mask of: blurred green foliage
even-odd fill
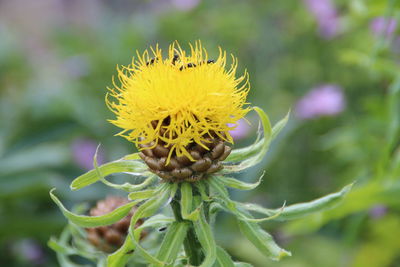
[[[270,227],[278,241],[294,252],[292,258],[278,263],[270,263],[247,243],[227,234],[238,231],[237,226],[224,216],[220,218],[220,239],[230,253],[239,259],[251,261],[257,266],[396,266],[400,264],[398,235],[399,227],[400,156],[399,143],[400,86],[399,63],[400,47],[397,27],[392,34],[374,34],[371,25],[373,18],[382,16],[399,19],[400,3],[395,0],[344,0],[330,1],[336,9],[337,34],[329,38],[322,36],[318,29],[320,23],[305,1],[254,0],[150,1],[118,1],[14,0],[0,2],[0,266],[55,266],[55,255],[45,246],[49,236],[59,232],[66,221],[47,195],[51,186],[66,190],[72,179],[85,171],[74,146],[75,141],[83,139],[102,144],[105,159],[112,160],[135,150],[132,144],[113,135],[119,131],[105,120],[113,117],[104,104],[106,86],[111,86],[116,64],[129,64],[136,49],[140,51],[157,43],[163,48],[176,39],[182,44],[200,39],[213,55],[220,45],[238,57],[240,70],[249,70],[252,87],[248,102],[265,109],[273,120],[280,118],[291,108],[294,115],[283,135],[273,146],[264,163],[256,169],[242,174],[241,178],[248,182],[267,168],[267,175],[259,189],[251,194],[234,193],[236,198],[278,208],[285,200],[290,203],[310,200],[337,189],[350,182],[357,181],[354,189],[341,207],[291,224],[276,224]],[[296,118],[296,102],[315,86],[328,83],[341,86],[346,99],[346,109],[339,114],[311,119]],[[91,203],[109,193],[102,185],[79,192],[59,191],[70,204],[85,200]],[[378,216],[374,212],[374,207],[380,203],[387,210]],[[246,139],[237,141],[237,147],[248,143],[255,138],[251,135]],[[28,253],[35,249],[40,258],[38,262]],[[193,7],[182,6],[181,2],[193,2]],[[250,117],[254,131],[258,124]],[[27,250],[25,240],[33,240]]]

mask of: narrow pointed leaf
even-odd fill
[[[168,231],[165,236],[156,256],[160,260],[168,263],[173,265],[175,261],[178,256],[187,232],[189,225],[185,222],[174,222],[168,227]]]
[[[199,216],[201,208],[201,203],[192,213],[193,202],[192,185],[188,183],[182,183],[181,186],[181,210],[182,218],[185,220],[195,221],[199,219]]]
[[[215,177],[218,179],[226,186],[237,189],[244,190],[250,190],[254,189],[261,183],[263,176],[263,174],[256,183],[246,183],[241,181],[234,178],[224,177],[226,176],[221,176]]]
[[[169,184],[164,184],[158,196],[154,196],[154,197],[148,200],[143,204],[139,206],[135,213],[132,217],[130,227],[129,234],[136,248],[145,259],[150,263],[160,267],[165,265],[166,263],[159,260],[153,256],[142,247],[139,245],[138,241],[141,233],[141,229],[136,231],[133,227],[134,227],[139,219],[151,216],[159,210],[162,205],[168,198],[173,197],[172,192],[176,192],[176,187],[172,186],[169,186]]]
[[[291,253],[281,248],[276,244],[271,235],[262,229],[258,224],[241,220],[237,220],[239,227],[241,231],[252,244],[262,253],[273,260],[279,261],[282,257],[291,256]]]
[[[220,197],[215,197],[214,199],[221,204],[221,207],[228,212],[233,214],[241,220],[258,223],[271,220],[276,218],[280,216],[284,209],[282,208],[277,212],[271,214],[264,218],[254,218],[247,216],[247,213],[242,211],[238,207],[241,203],[236,202],[231,200],[228,193],[221,180],[214,178],[216,177],[212,177],[207,181],[213,189],[218,193]]]
[[[167,227],[165,226],[167,226],[176,221],[175,220],[175,219],[171,217],[168,217],[164,215],[160,214],[153,216],[150,218],[144,221],[144,223],[135,229],[135,232],[138,231],[142,230],[146,228]]]
[[[129,192],[138,191],[137,188],[144,185],[145,187],[149,182],[151,183],[154,179],[155,175],[152,175],[148,178],[141,184],[137,185],[133,185],[129,183],[120,184],[116,184],[112,183],[107,180],[106,179],[102,173],[98,165],[97,158],[98,148],[99,150],[100,145],[99,145],[96,150],[93,160],[93,165],[97,175],[99,178],[99,180],[108,186],[118,190],[123,190]],[[150,192],[140,192],[142,193],[135,194],[136,198],[132,197],[130,198],[133,199],[145,199],[151,197],[151,193]]]
[[[134,154],[129,154],[123,157],[122,160],[139,160],[140,158],[139,153],[132,153]]]
[[[256,111],[260,118],[263,126],[263,130],[264,138],[259,142],[262,142],[260,147],[250,156],[243,157],[243,161],[242,161],[237,165],[226,165],[222,172],[223,173],[228,173],[241,171],[248,168],[253,166],[260,162],[268,150],[271,141],[272,131],[270,122],[268,117],[266,113],[262,109],[258,107],[252,108]]]
[[[147,199],[152,197],[159,192],[158,190],[150,189],[148,190],[138,191],[130,193],[128,196],[128,197],[130,200],[143,199]]]
[[[248,263],[240,262],[235,262],[235,265],[233,266],[238,267],[252,267],[254,266]]]
[[[58,241],[56,238],[52,237],[51,237],[47,244],[50,248],[54,250],[55,252],[60,253],[64,255],[72,255],[77,254],[75,250],[72,248]]]
[[[65,217],[73,223],[79,226],[84,227],[94,227],[110,225],[118,221],[127,216],[130,211],[134,205],[138,204],[138,201],[128,203],[119,207],[111,212],[104,215],[98,216],[92,216],[78,215],[73,213],[66,209],[59,199],[53,194],[54,188],[50,192],[50,196],[57,205],[61,210]]]
[[[276,138],[277,136],[287,123],[289,118],[290,112],[288,112],[286,116],[274,125],[271,131],[267,131],[267,136],[265,133],[265,127],[264,123],[267,123],[267,129],[268,127],[269,121],[267,122],[262,120],[264,128],[264,137],[260,140],[257,139],[253,144],[249,146],[244,148],[234,149],[231,153],[226,160],[226,162],[231,162],[233,163],[242,161],[250,157],[252,157],[258,154],[262,151],[264,146],[269,144],[272,140]],[[267,151],[263,152],[264,153]]]
[[[128,235],[125,240],[124,244],[116,251],[112,254],[110,254],[107,258],[107,267],[118,267],[125,266],[129,260],[131,258],[135,248],[135,246],[132,241],[131,237]]]
[[[221,247],[217,247],[217,261],[220,267],[235,267],[235,265],[229,254],[222,248]]]
[[[289,119],[290,113],[290,111],[289,111],[284,118],[279,121],[274,125],[272,129],[272,133],[271,140],[274,140],[279,134],[286,125]]]
[[[308,215],[312,213],[319,212],[332,208],[339,204],[346,196],[351,189],[352,185],[351,184],[344,187],[341,191],[334,193],[328,195],[312,201],[303,203],[295,204],[285,207],[283,210],[279,209],[267,209],[260,206],[256,204],[238,204],[240,207],[249,211],[253,211],[264,214],[270,216],[280,213],[276,218],[273,218],[273,220],[280,220],[278,221],[290,220],[300,218]]]
[[[193,222],[194,228],[199,241],[204,251],[205,257],[205,258],[200,267],[212,267],[214,264],[216,260],[216,255],[217,251],[216,249],[216,245],[210,225],[207,222],[205,218],[204,211],[203,209],[202,209],[199,220]]]
[[[118,184],[112,183],[107,180],[103,177],[99,179],[102,182],[106,185],[113,188],[118,190],[122,190],[128,192],[134,192],[139,191],[147,187],[153,183],[153,182],[158,180],[157,176],[153,175],[151,175],[145,179],[142,183],[138,184],[133,184],[126,182],[122,184]],[[142,174],[145,175],[147,174]]]
[[[148,169],[145,164],[139,161],[135,160],[117,160],[119,161],[110,162],[105,164],[98,167],[102,174],[105,176],[116,173],[126,173],[124,172],[133,173],[138,173],[138,176]],[[98,181],[101,179],[95,169],[80,176],[73,180],[70,186],[71,190],[76,190],[81,189]]]

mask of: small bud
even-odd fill
[[[87,238],[89,242],[100,250],[109,253],[116,251],[120,247],[121,247],[128,233],[131,218],[135,212],[136,208],[137,207],[133,207],[129,214],[125,217],[119,221],[111,225],[107,226],[103,226],[92,228],[87,228]],[[124,198],[116,196],[110,196],[105,199],[98,201],[96,206],[89,211],[90,216],[100,216],[111,212],[117,208],[129,202]],[[134,226],[136,227],[140,226],[144,222],[141,220]],[[143,233],[141,238],[145,237],[145,233]]]

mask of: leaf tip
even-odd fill
[[[53,196],[53,192],[57,189],[56,188],[52,188],[49,192],[50,196]]]
[[[292,255],[290,251],[285,251],[287,250],[282,249],[278,255],[277,259],[278,261],[282,259],[283,258],[292,256]]]
[[[356,182],[354,182],[350,184],[345,186],[341,191],[342,195],[344,196],[348,194],[351,190],[353,186],[355,183]]]

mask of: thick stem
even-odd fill
[[[186,256],[188,257],[189,263],[191,265],[197,266],[201,264],[202,256],[201,250],[201,246],[196,237],[192,222],[190,222],[190,226],[187,233],[186,237],[184,241],[184,248]],[[171,206],[176,220],[179,221],[183,221],[181,214],[181,209],[179,199],[174,198],[171,202]]]

